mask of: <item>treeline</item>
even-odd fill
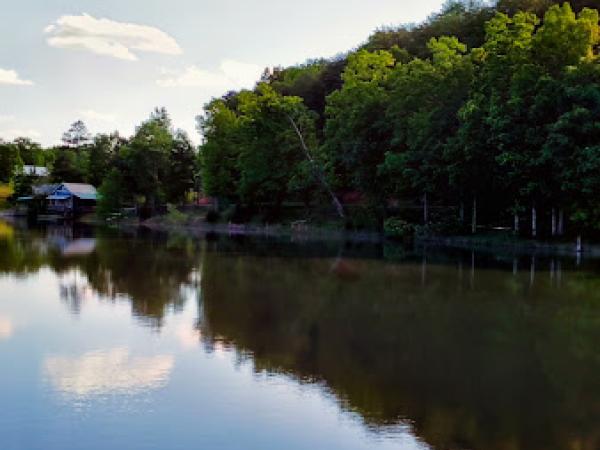
[[[245,217],[258,211],[262,217],[279,216],[284,202],[301,202],[308,206],[328,204],[330,197],[360,199],[361,208],[345,209],[346,221],[352,226],[382,227],[385,221],[412,221],[430,228],[477,230],[478,224],[512,227],[532,235],[562,235],[566,232],[596,231],[600,226],[600,72],[598,63],[599,19],[595,1],[558,5],[548,1],[511,1],[501,1],[495,7],[474,3],[451,3],[422,25],[379,30],[360,48],[336,59],[311,61],[303,65],[266,71],[255,89],[229,93],[208,103],[198,121],[204,141],[200,151],[202,181],[206,193],[245,211]]]
[[[100,188],[99,214],[106,215],[119,211],[124,207],[139,207],[140,215],[151,216],[167,203],[179,204],[184,202],[198,189],[198,161],[197,150],[184,131],[174,130],[167,111],[163,108],[158,108],[136,130],[135,134],[129,139],[122,137],[118,133],[91,135],[82,121],[75,122],[63,136],[63,145],[43,150],[40,145],[22,137],[12,142],[0,142],[0,183],[12,183],[14,187],[13,201],[18,197],[31,195],[33,184],[48,183],[73,182],[89,183]],[[24,165],[43,166],[49,168],[49,176],[44,179],[24,173],[20,168]]]

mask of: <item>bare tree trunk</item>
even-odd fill
[[[558,232],[559,236],[563,236],[565,231],[564,216],[564,210],[562,209],[559,210],[558,228]]]
[[[551,229],[551,233],[552,237],[555,237],[557,233],[557,226],[556,209],[554,208],[552,208],[551,215],[551,224],[552,222]]]
[[[476,234],[477,230],[477,199],[475,196],[473,200],[472,220],[472,234]]]
[[[340,218],[344,219],[345,215],[343,207],[341,203],[329,185],[322,170],[317,164],[312,157],[301,132],[296,123],[292,117],[288,115],[288,118],[296,133],[299,138],[301,145],[307,159],[310,163],[313,169],[319,180],[324,187],[327,191],[330,196]]]
[[[520,228],[520,221],[519,216],[517,212],[515,212],[514,215],[514,234],[517,235],[519,234]]]
[[[428,195],[426,191],[423,196],[423,213],[424,223],[426,226],[429,222],[428,200]]]
[[[578,254],[579,254],[583,253],[583,249],[582,238],[581,233],[577,238],[576,250]]]
[[[464,224],[465,214],[465,209],[464,202],[465,201],[461,200],[459,210],[459,215],[461,224]]]
[[[532,213],[532,225],[531,223],[532,229],[532,237],[536,238],[537,236],[537,210],[535,206],[533,206],[531,211]]]

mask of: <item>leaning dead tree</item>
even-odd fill
[[[345,215],[343,207],[341,203],[335,194],[327,181],[325,176],[321,168],[314,159],[311,154],[301,131],[292,117],[288,114],[288,118],[298,137],[305,155],[318,179],[330,196],[340,218],[345,219]]]

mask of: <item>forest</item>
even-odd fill
[[[297,66],[268,68],[252,90],[231,91],[205,105],[197,120],[203,143],[196,150],[184,133],[173,129],[165,109],[157,109],[129,140],[116,135],[89,136],[82,123],[75,123],[65,135],[63,147],[43,151],[26,138],[0,145],[0,183],[11,179],[11,164],[38,163],[48,165],[55,180],[86,181],[101,187],[101,212],[115,211],[127,204],[141,204],[150,215],[161,205],[186,203],[194,192],[217,199],[215,216],[224,221],[274,223],[301,218],[316,223],[335,222],[350,229],[386,230],[390,235],[412,232],[445,234],[474,233],[483,228],[502,228],[535,238],[582,234],[597,237],[600,232],[600,128],[599,1],[574,1],[569,4],[543,0],[501,0],[495,4],[451,1],[423,23],[378,29],[360,47],[331,59],[316,59]],[[16,192],[28,189],[26,181],[13,180]]]

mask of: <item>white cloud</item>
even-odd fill
[[[214,71],[205,70],[195,66],[189,66],[182,72],[177,72],[166,70],[162,70],[163,77],[156,82],[160,87],[186,87],[238,89],[243,88],[251,88],[259,79],[265,67],[257,65],[239,62],[232,60],[224,60],[220,65],[218,70]]]
[[[3,340],[9,339],[13,334],[14,330],[14,328],[13,324],[11,320],[5,317],[0,316],[0,341]]]
[[[21,79],[18,73],[14,70],[6,70],[0,68],[0,85],[4,84],[6,85],[29,86],[34,85],[33,81]]]
[[[57,390],[63,393],[82,397],[112,394],[135,394],[142,391],[158,389],[166,385],[174,365],[174,358],[168,355],[149,357],[131,357],[127,349],[120,348],[112,350],[86,353],[80,357],[49,357],[45,360],[44,367],[45,374]]]
[[[0,115],[0,123],[10,122],[14,120],[15,118],[14,116],[10,115]]]
[[[78,112],[85,118],[89,120],[95,121],[112,123],[116,122],[117,118],[115,114],[99,112],[91,109],[86,110],[82,110]]]
[[[134,51],[148,52],[172,55],[178,55],[183,53],[181,48],[174,38],[160,29],[154,27],[129,23],[119,22],[103,18],[99,19],[87,14],[76,16],[62,16],[44,30],[49,36],[47,41],[50,46],[61,48],[86,50],[101,55],[108,56],[124,60],[135,61],[139,58]]]
[[[36,130],[32,129],[8,129],[4,130],[0,130],[0,138],[10,141],[15,139],[19,137],[27,137],[35,139],[41,137],[41,133]]]

